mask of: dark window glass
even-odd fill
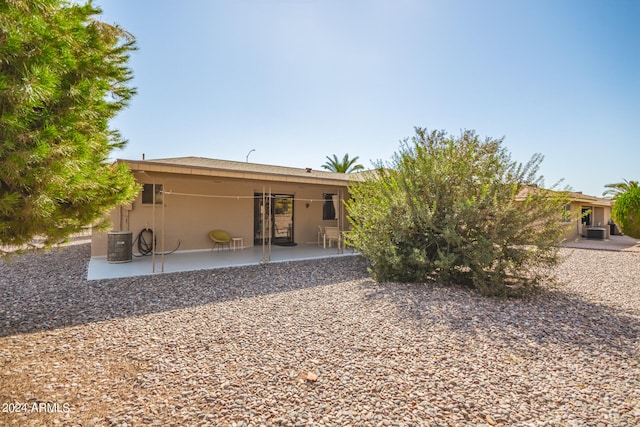
[[[335,194],[323,194],[323,220],[332,220],[336,219],[336,211],[335,207],[334,200],[336,196]]]
[[[153,204],[154,190],[154,184],[143,184],[142,199],[142,204]],[[162,204],[162,198],[163,184],[155,184],[155,201],[156,205],[158,204]]]

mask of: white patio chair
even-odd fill
[[[323,227],[320,225],[318,225],[317,243],[319,247],[321,242],[322,241],[324,245],[324,239],[325,233]]]
[[[325,231],[323,241],[323,247],[326,248],[327,246],[327,241],[329,245],[330,248],[331,246],[331,242],[334,241],[338,244],[340,238],[339,233],[338,227],[325,227]]]

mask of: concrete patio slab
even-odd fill
[[[296,246],[284,247],[272,245],[270,259],[267,252],[263,255],[263,248],[259,246],[249,247],[233,251],[229,249],[196,251],[180,251],[163,256],[156,254],[155,259],[155,265],[151,256],[134,256],[131,262],[121,263],[109,263],[106,256],[92,257],[88,265],[87,280],[96,280],[129,277],[166,273],[241,266],[260,264],[262,262],[280,262],[353,255],[358,253],[346,249],[341,255],[336,247],[328,248],[320,247],[314,244],[300,244]]]
[[[628,236],[615,235],[611,235],[609,239],[604,240],[580,238],[574,241],[567,241],[562,244],[563,247],[598,250],[619,251],[640,252],[640,240],[632,238]]]

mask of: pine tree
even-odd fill
[[[123,147],[126,142],[117,130],[111,129],[108,122],[124,107],[136,91],[129,86],[133,74],[127,66],[130,52],[136,48],[133,36],[117,26],[105,24],[94,18],[102,12],[90,3],[82,5],[61,0],[0,0],[0,244],[17,245],[30,241],[34,236],[43,236],[48,244],[56,243],[85,226],[100,220],[112,207],[131,201],[139,189],[125,164],[114,165],[107,159],[114,149]]]

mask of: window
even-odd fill
[[[338,197],[336,194],[328,194],[324,193],[323,196],[323,220],[333,220],[337,219]]]
[[[571,222],[571,213],[570,204],[566,204],[563,209],[562,216],[562,221],[565,222]]]
[[[591,226],[592,223],[591,218],[592,220],[591,215],[592,211],[591,208],[583,207],[582,207],[581,211],[582,219],[581,221],[583,225],[590,226]]]
[[[154,189],[154,184],[143,184],[142,197],[142,205],[149,205],[153,204],[154,198],[155,193],[155,204],[157,205],[163,203],[163,199],[162,195],[163,189],[163,184],[155,184],[155,192]]]

